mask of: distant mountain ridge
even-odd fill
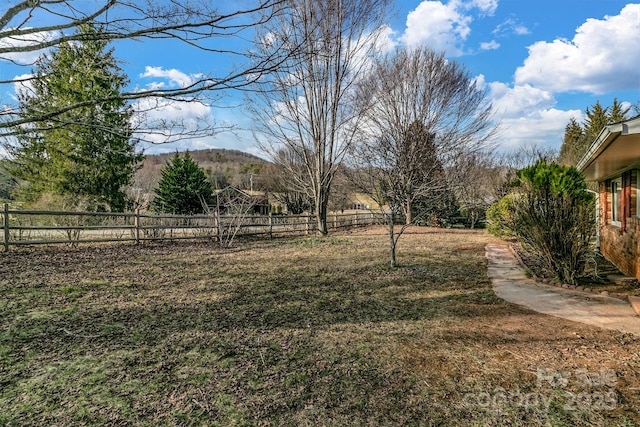
[[[191,157],[205,172],[216,188],[221,188],[230,185],[243,189],[249,189],[258,182],[261,174],[270,163],[261,158],[251,154],[237,150],[221,149],[205,149],[199,150],[187,151]],[[152,193],[160,180],[163,167],[171,160],[176,152],[153,154],[146,155],[134,177],[132,187],[138,188],[144,193]],[[186,152],[177,152],[183,157]]]
[[[238,150],[211,148],[213,149],[188,150],[190,156],[203,167],[204,164],[213,163],[243,163],[248,162],[267,163],[265,160],[255,155]],[[164,163],[172,158],[175,154],[175,152],[166,152],[168,153],[151,154],[147,154],[145,158],[151,158],[158,159]],[[178,155],[184,155],[187,151],[179,151]]]

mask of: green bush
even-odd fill
[[[564,282],[575,283],[578,277],[583,274],[587,256],[591,248],[591,243],[595,230],[594,207],[594,195],[586,191],[586,183],[580,173],[573,167],[540,161],[534,165],[517,173],[521,181],[521,192],[513,197],[512,216],[506,218],[507,226],[525,249],[541,260],[545,267],[559,279]]]
[[[513,214],[513,195],[507,195],[490,206],[486,213],[487,221],[487,231],[498,237],[509,237],[514,235],[510,227],[510,225]]]

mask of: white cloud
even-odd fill
[[[474,78],[473,77],[473,82],[476,86],[477,90],[484,91],[487,89],[486,79],[484,75],[482,73]]]
[[[438,51],[444,51],[449,56],[460,56],[464,54],[464,44],[471,32],[470,24],[473,20],[472,13],[482,16],[492,16],[497,8],[499,0],[450,0],[446,3],[437,1],[422,1],[415,10],[411,11],[407,16],[405,32],[400,39],[404,44],[411,48],[426,44]]]
[[[201,74],[188,74],[176,69],[170,69],[166,70],[161,67],[146,66],[144,72],[138,76],[142,78],[153,78],[168,79],[171,87],[177,87],[182,88],[190,86],[198,79],[204,76]],[[159,88],[163,87],[164,83],[152,82],[148,86],[154,88]]]
[[[512,117],[519,117],[527,115],[534,111],[554,106],[556,101],[551,93],[528,85],[510,87],[506,84],[501,82],[492,82],[488,84],[490,96],[495,110],[500,114]]]
[[[375,50],[380,53],[385,54],[392,52],[396,48],[398,44],[395,38],[397,33],[389,26],[386,25],[379,29],[377,40],[376,38]]]
[[[200,124],[207,121],[212,121],[213,117],[211,107],[199,102],[192,102],[160,99],[156,98],[145,98],[137,101],[134,105],[134,128],[138,130],[140,138],[149,142],[158,144],[164,142],[171,133],[171,127],[175,132],[186,131],[197,129]]]
[[[498,0],[470,0],[465,2],[461,3],[461,6],[468,10],[475,8],[479,9],[482,14],[489,16],[493,16],[498,6]]]
[[[211,120],[215,119],[218,124],[234,124],[238,127],[232,130],[220,129],[211,135],[201,136],[169,143],[162,143],[162,139],[159,135],[151,138],[147,135],[143,135],[148,142],[154,142],[145,144],[145,152],[150,154],[180,151],[217,148],[234,149],[258,155],[264,156],[256,146],[253,134],[249,129],[252,124],[250,119],[235,109],[188,106],[184,104],[167,106],[161,109],[159,116],[167,115],[174,120],[181,119],[193,125],[200,119]]]
[[[138,112],[134,117],[138,120],[135,126],[140,129],[139,136],[145,142],[146,152],[153,153],[225,147],[247,151],[253,146],[253,139],[247,130],[251,125],[243,122],[243,118],[234,105],[221,106],[219,97],[216,103],[219,108],[201,102],[150,98],[137,101],[133,108]],[[176,69],[165,69],[161,67],[146,66],[144,72],[138,75],[142,78],[153,79],[153,81],[145,83],[145,90],[154,89],[158,90],[188,87],[206,76],[202,74],[188,74]],[[173,133],[167,128],[173,129]]]
[[[394,40],[395,33],[390,26],[385,25],[372,32],[364,35],[359,40],[353,40],[350,44],[353,50],[352,60],[350,65],[360,78],[364,78],[372,70],[375,63],[374,58],[391,53],[396,49],[398,42]],[[290,74],[289,83],[293,85],[298,84],[303,76],[297,76],[294,74]]]
[[[555,108],[556,100],[550,92],[527,85],[510,87],[502,82],[493,82],[486,84],[496,115],[496,119],[500,121],[502,130],[501,147],[506,150],[524,146],[545,146],[558,149],[561,145],[566,125],[572,117],[582,121],[582,112],[578,110],[571,110],[565,111]],[[481,84],[485,81],[483,76],[476,79],[477,84]]]
[[[558,92],[579,91],[600,94],[616,90],[631,90],[640,88],[640,50],[637,45],[640,38],[640,4],[627,4],[617,16],[605,16],[603,20],[589,19],[576,30],[573,40],[557,39],[552,42],[541,41],[529,46],[529,55],[522,66],[516,70],[515,79],[517,85],[530,84],[543,89]]]
[[[529,29],[521,23],[512,18],[508,18],[494,29],[491,33],[499,37],[507,37],[513,35],[525,35],[530,34]]]
[[[463,52],[462,44],[466,39],[471,31],[469,25],[473,18],[459,12],[459,3],[451,2],[446,5],[439,1],[422,1],[417,8],[408,14],[406,22],[406,30],[401,39],[407,46],[412,47],[427,44],[436,50],[444,51],[451,56],[460,56]]]
[[[502,149],[510,150],[529,146],[544,147],[558,150],[561,146],[565,128],[572,117],[580,117],[580,110],[573,110],[565,111],[551,108],[541,110],[526,117],[508,118],[504,118],[501,123],[503,132],[500,145]]]
[[[16,96],[12,95],[17,101],[17,97],[22,94],[31,96],[34,92],[33,84],[33,80],[34,75],[30,73],[16,76],[12,79],[15,95]]]
[[[40,56],[47,51],[43,49],[34,51],[20,51],[31,45],[46,42],[51,40],[55,37],[55,33],[51,32],[40,32],[19,38],[4,36],[0,31],[0,48],[11,48],[17,51],[10,53],[5,53],[0,56],[0,60],[8,60],[16,63],[20,65],[31,65],[35,63],[39,56]],[[12,30],[12,28],[6,30]]]
[[[254,145],[253,133],[249,129],[252,125],[251,120],[235,108],[228,106],[217,108],[201,103],[193,102],[183,102],[172,100],[147,99],[138,101],[135,105],[135,111],[145,112],[133,117],[138,119],[136,125],[140,130],[139,137],[144,141],[145,153],[164,153],[168,152],[217,148],[235,149],[256,154],[260,151]],[[177,125],[176,131],[182,127],[185,131],[194,130],[201,126],[216,125],[216,130],[203,135],[194,135],[187,139],[174,138],[172,142],[166,142],[168,132],[162,128],[166,125]]]
[[[483,42],[480,44],[480,48],[483,50],[495,50],[499,48],[500,46],[501,45],[494,40],[489,41],[491,42]]]

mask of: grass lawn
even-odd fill
[[[0,425],[181,425],[232,426],[255,425],[290,426],[397,425],[640,426],[640,338],[538,314],[500,300],[493,294],[486,272],[484,246],[490,239],[484,232],[416,228],[400,240],[397,269],[388,268],[387,239],[383,229],[362,230],[321,238],[295,238],[238,242],[236,249],[223,250],[208,242],[142,245],[116,245],[19,249],[0,255]]]

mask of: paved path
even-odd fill
[[[489,244],[485,247],[488,260],[488,274],[492,281],[494,292],[501,298],[513,303],[527,307],[535,311],[604,328],[640,335],[640,319],[629,303],[620,299],[603,296],[542,284],[526,277],[522,269],[507,245]]]

